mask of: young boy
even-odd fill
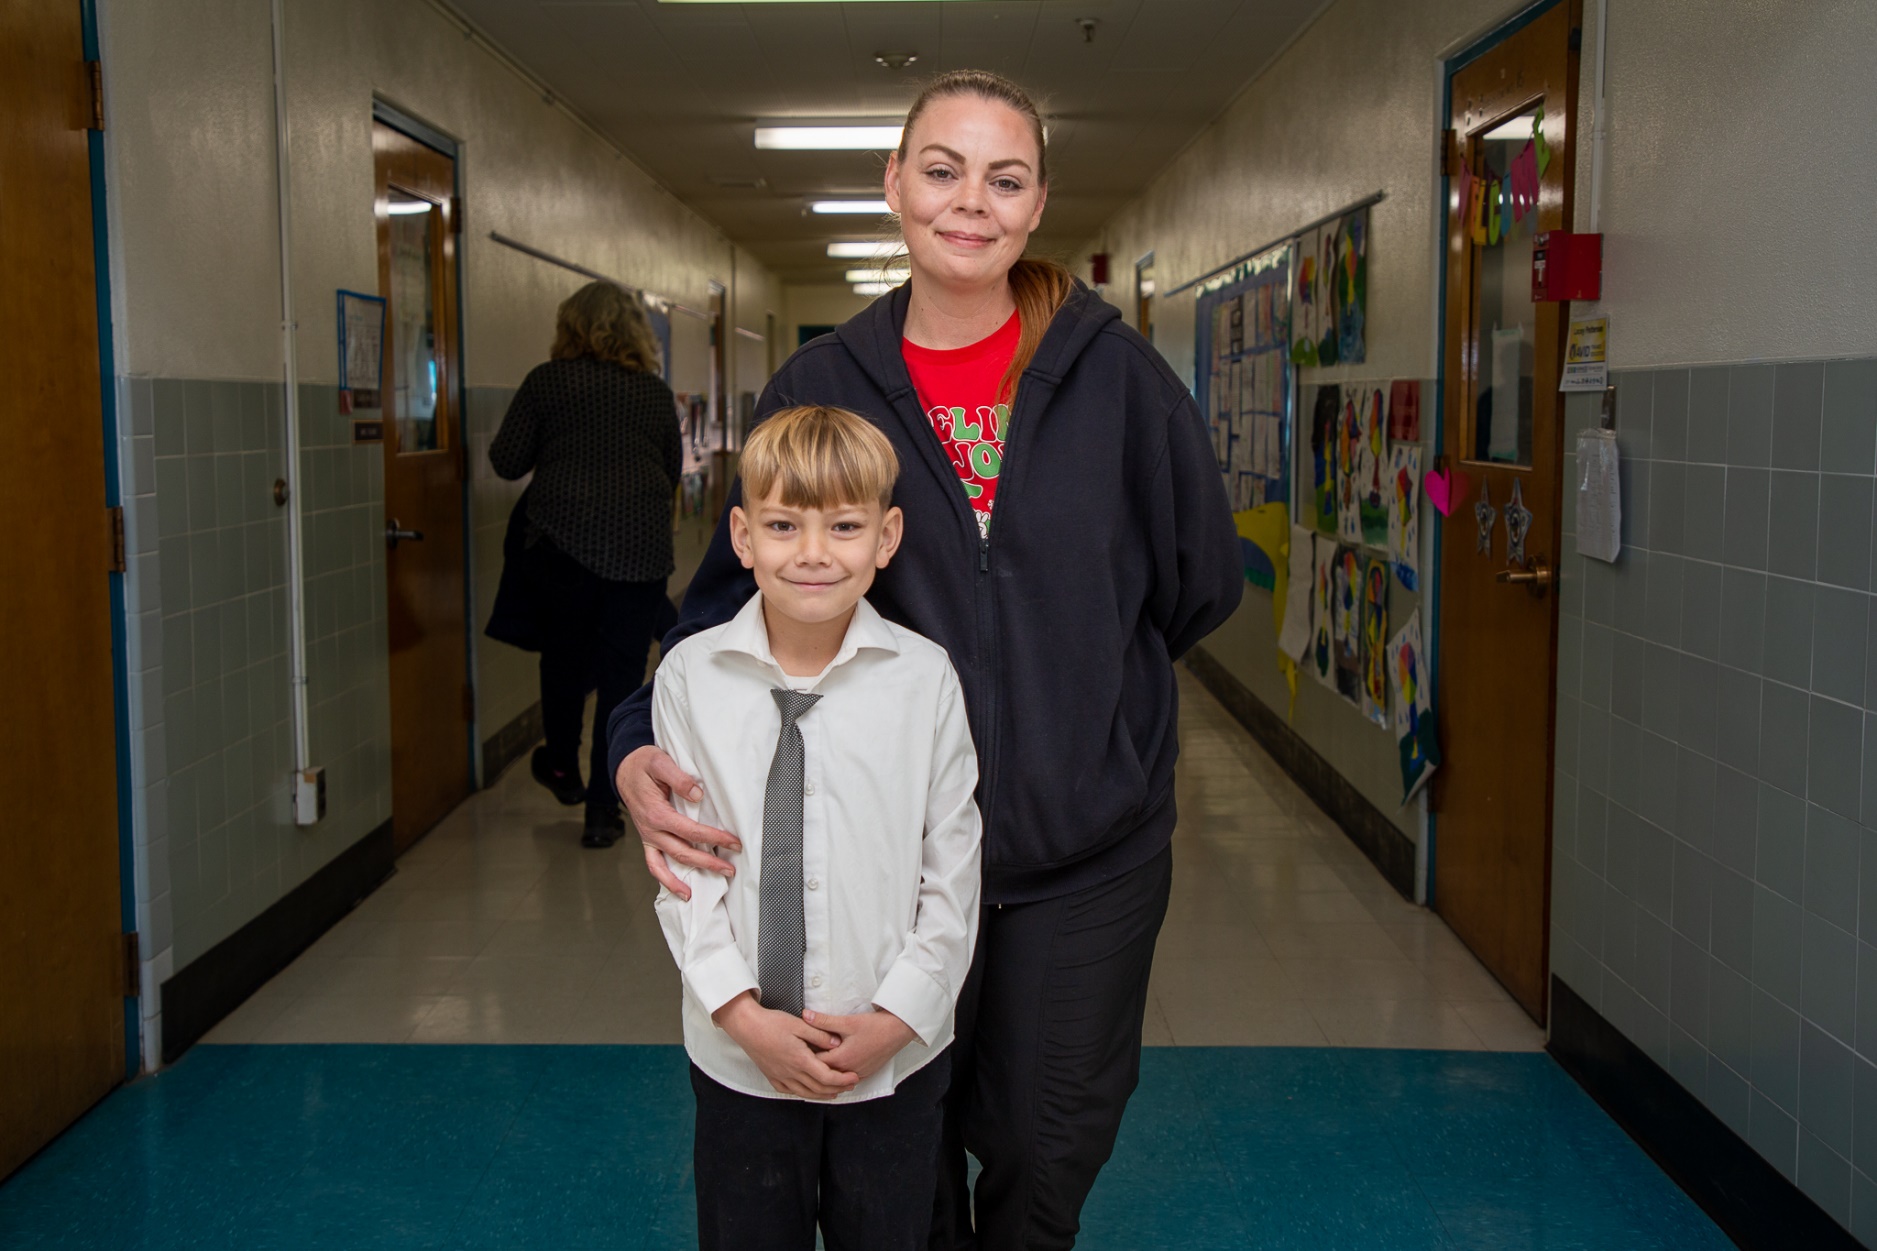
[[[886,436],[851,411],[810,406],[777,412],[750,434],[742,459],[743,505],[731,511],[731,541],[759,591],[731,622],[685,639],[660,663],[652,702],[656,743],[703,785],[700,802],[679,801],[680,812],[740,837],[732,878],[672,865],[693,892],[688,902],[662,890],[655,907],[684,981],[683,1020],[697,1107],[695,1165],[700,1242],[705,1251],[810,1251],[818,1222],[830,1251],[912,1251],[924,1247],[935,1195],[942,1101],[948,1084],[954,1006],[969,967],[978,919],[980,817],[973,798],[978,768],[957,678],[943,648],[880,617],[862,597],[899,546],[903,516],[890,502],[899,463]]]

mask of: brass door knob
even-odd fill
[[[1553,579],[1553,570],[1541,560],[1534,560],[1527,569],[1507,568],[1496,573],[1495,580],[1500,583],[1507,584],[1523,585],[1535,596],[1543,596]]]

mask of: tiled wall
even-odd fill
[[[382,540],[382,471],[377,447],[351,448],[332,387],[302,388],[311,726],[314,760],[328,768],[328,816],[311,830],[294,827],[287,804],[292,761],[285,512],[273,499],[273,483],[284,475],[282,389],[272,383],[125,377],[119,384],[126,421],[121,446],[131,567],[126,587],[130,625],[133,823],[139,845],[137,895],[144,953],[158,984],[248,921],[389,815],[389,747]],[[146,992],[146,1011],[154,1014],[160,999]]]
[[[1877,470],[1877,359],[1662,370],[1619,374],[1616,425],[1623,456],[1623,552],[1615,565],[1569,556],[1562,571],[1554,863],[1553,970],[1844,1225],[1877,1246],[1877,646],[1873,644],[1873,475]],[[1567,408],[1566,485],[1574,483],[1576,431],[1596,422],[1596,396],[1572,396]],[[1565,530],[1574,530],[1574,491],[1566,491]]]

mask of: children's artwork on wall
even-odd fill
[[[1335,466],[1341,407],[1340,387],[1334,383],[1316,387],[1310,435],[1313,513],[1311,522],[1318,532],[1335,535],[1338,527],[1338,507]]]
[[[1389,497],[1388,524],[1388,549],[1396,576],[1407,591],[1418,591],[1419,513],[1419,496],[1421,472],[1421,447],[1407,443],[1396,443],[1391,447],[1388,477]]]
[[[1337,535],[1340,541],[1354,545],[1362,544],[1359,461],[1364,447],[1364,436],[1358,411],[1356,392],[1343,400],[1336,441],[1336,466],[1338,513]]]
[[[1525,561],[1525,543],[1533,515],[1523,504],[1520,479],[1514,478],[1511,495],[1504,512],[1507,535],[1507,563],[1513,565],[1523,565]]]
[[[1421,439],[1420,410],[1420,385],[1418,380],[1396,380],[1391,383],[1388,406],[1388,436],[1389,440],[1419,443]]]
[[[1388,533],[1388,505],[1385,479],[1388,463],[1383,414],[1383,393],[1379,388],[1365,387],[1357,391],[1358,421],[1361,439],[1357,457],[1358,510],[1362,541],[1366,546],[1386,548]]]
[[[1201,410],[1207,414],[1214,453],[1235,513],[1290,500],[1290,444],[1291,391],[1288,355],[1290,340],[1290,246],[1287,242],[1200,283],[1197,294],[1195,361]]]
[[[1321,231],[1313,230],[1299,237],[1297,249],[1297,268],[1292,293],[1292,342],[1290,360],[1293,365],[1311,367],[1319,364],[1318,342],[1322,332],[1320,325],[1326,294],[1319,257]]]
[[[1293,525],[1289,532],[1287,592],[1278,643],[1279,650],[1293,661],[1303,662],[1310,648],[1312,638],[1311,617],[1313,598],[1315,546],[1312,533],[1305,528]]]
[[[1424,785],[1439,763],[1440,756],[1431,705],[1430,684],[1418,614],[1412,614],[1388,645],[1387,667],[1392,697],[1392,716],[1402,780],[1404,805]]]
[[[1364,592],[1363,567],[1364,561],[1352,547],[1338,547],[1332,589],[1336,690],[1351,703],[1360,709],[1362,686],[1362,611],[1361,598]]]
[[[1368,210],[1364,208],[1341,219],[1336,228],[1332,282],[1334,290],[1336,349],[1336,364],[1362,364],[1365,360],[1366,284],[1366,252],[1369,218]]]
[[[1482,478],[1479,498],[1474,505],[1474,512],[1477,525],[1477,536],[1476,551],[1479,554],[1491,555],[1493,527],[1498,512],[1490,501],[1490,480]]]
[[[1334,653],[1335,647],[1333,627],[1334,571],[1337,561],[1337,548],[1333,538],[1317,534],[1312,540],[1313,560],[1311,609],[1312,623],[1310,648],[1307,665],[1317,680],[1327,687],[1334,689]]]
[[[1362,635],[1360,659],[1362,680],[1361,707],[1365,716],[1377,725],[1387,726],[1387,680],[1385,647],[1387,632],[1389,575],[1387,563],[1380,559],[1364,557],[1361,563],[1362,588]]]

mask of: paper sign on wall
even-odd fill
[[[1578,474],[1576,510],[1576,547],[1580,555],[1608,562],[1614,561],[1621,550],[1620,535],[1621,529],[1620,470],[1617,440],[1614,431],[1588,428],[1579,433],[1577,445]]]
[[[1604,316],[1585,319],[1571,319],[1565,362],[1559,387],[1560,392],[1600,392],[1608,386],[1607,342],[1608,318]]]
[[[1290,532],[1287,589],[1283,622],[1278,641],[1279,650],[1293,660],[1302,662],[1310,648],[1312,635],[1311,626],[1312,590],[1314,578],[1314,538],[1310,531],[1293,525]]]

